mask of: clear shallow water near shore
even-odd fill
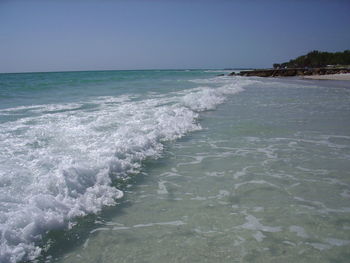
[[[39,262],[294,262],[346,262],[350,255],[350,90],[345,82],[215,77],[219,72],[197,71],[138,71],[134,72],[95,72],[0,75],[2,85],[0,114],[1,152],[1,259],[6,262],[39,256]]]

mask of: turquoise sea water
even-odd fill
[[[1,235],[0,262],[21,262],[35,259],[39,262],[345,262],[350,258],[350,87],[349,82],[229,77],[215,77],[222,71],[120,71],[8,74],[0,74],[0,231]]]

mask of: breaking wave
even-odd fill
[[[159,158],[163,149],[163,142],[174,140],[183,136],[187,133],[201,129],[197,120],[199,112],[214,109],[218,104],[223,103],[227,96],[242,91],[245,85],[250,84],[249,80],[220,78],[202,80],[202,84],[214,84],[218,87],[202,87],[164,94],[151,94],[141,97],[130,95],[101,97],[76,103],[27,106],[0,110],[0,115],[11,116],[13,120],[0,123],[0,233],[1,237],[0,252],[0,262],[15,262],[34,259],[41,253],[41,249],[37,244],[48,230],[71,227],[74,218],[101,211],[102,207],[114,205],[123,195],[122,191],[113,186],[113,182],[127,179],[130,175],[140,172],[142,161],[148,158]]]

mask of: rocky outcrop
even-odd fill
[[[286,77],[297,76],[320,75],[335,74],[346,73],[350,73],[350,68],[289,68],[287,69],[267,69],[259,70],[241,71],[241,72],[237,74],[233,72],[227,75],[232,76],[238,75],[241,76],[247,76],[270,77]]]

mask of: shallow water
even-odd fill
[[[280,82],[257,84],[234,96],[216,110],[201,115],[202,130],[191,134],[169,146],[162,159],[146,164],[141,181],[129,189],[123,203],[114,216],[100,217],[98,225],[92,229],[82,244],[64,255],[58,262],[264,262],[347,262],[350,256],[350,193],[349,189],[350,179],[350,126],[349,89],[339,88],[316,87],[317,83],[297,81],[289,83]]]
[[[103,90],[105,97],[95,96],[93,87],[84,94],[84,100],[70,96],[70,103],[62,105],[62,98],[52,98],[43,106],[24,106],[25,112],[18,108],[6,110],[29,116],[6,122],[1,131],[8,136],[9,122],[16,127],[10,132],[17,132],[6,145],[16,146],[15,142],[32,137],[36,139],[42,154],[51,156],[50,161],[29,159],[28,153],[18,153],[11,148],[11,153],[21,157],[27,166],[22,169],[40,178],[36,180],[19,172],[15,176],[31,181],[36,190],[26,188],[24,193],[36,201],[43,193],[54,198],[53,203],[24,202],[14,208],[38,211],[36,217],[53,216],[46,223],[48,233],[33,228],[30,235],[42,235],[37,239],[27,239],[27,244],[33,241],[41,250],[38,262],[294,262],[347,262],[350,255],[350,91],[348,82],[310,81],[295,79],[274,79],[213,77],[217,72],[162,72],[163,76],[143,78],[143,84],[151,90],[136,91],[141,79],[127,87],[135,86],[133,92]],[[60,141],[39,136],[43,126]],[[47,184],[61,182],[57,191],[45,191]],[[12,224],[15,233],[25,232],[20,224]],[[58,120],[65,129],[63,133],[54,123]],[[42,164],[51,165],[49,176]],[[66,208],[51,208],[58,203]],[[11,219],[1,226],[8,228]],[[2,167],[7,167],[15,164],[6,162]],[[39,226],[41,218],[31,225]],[[57,223],[59,215],[63,220]]]

